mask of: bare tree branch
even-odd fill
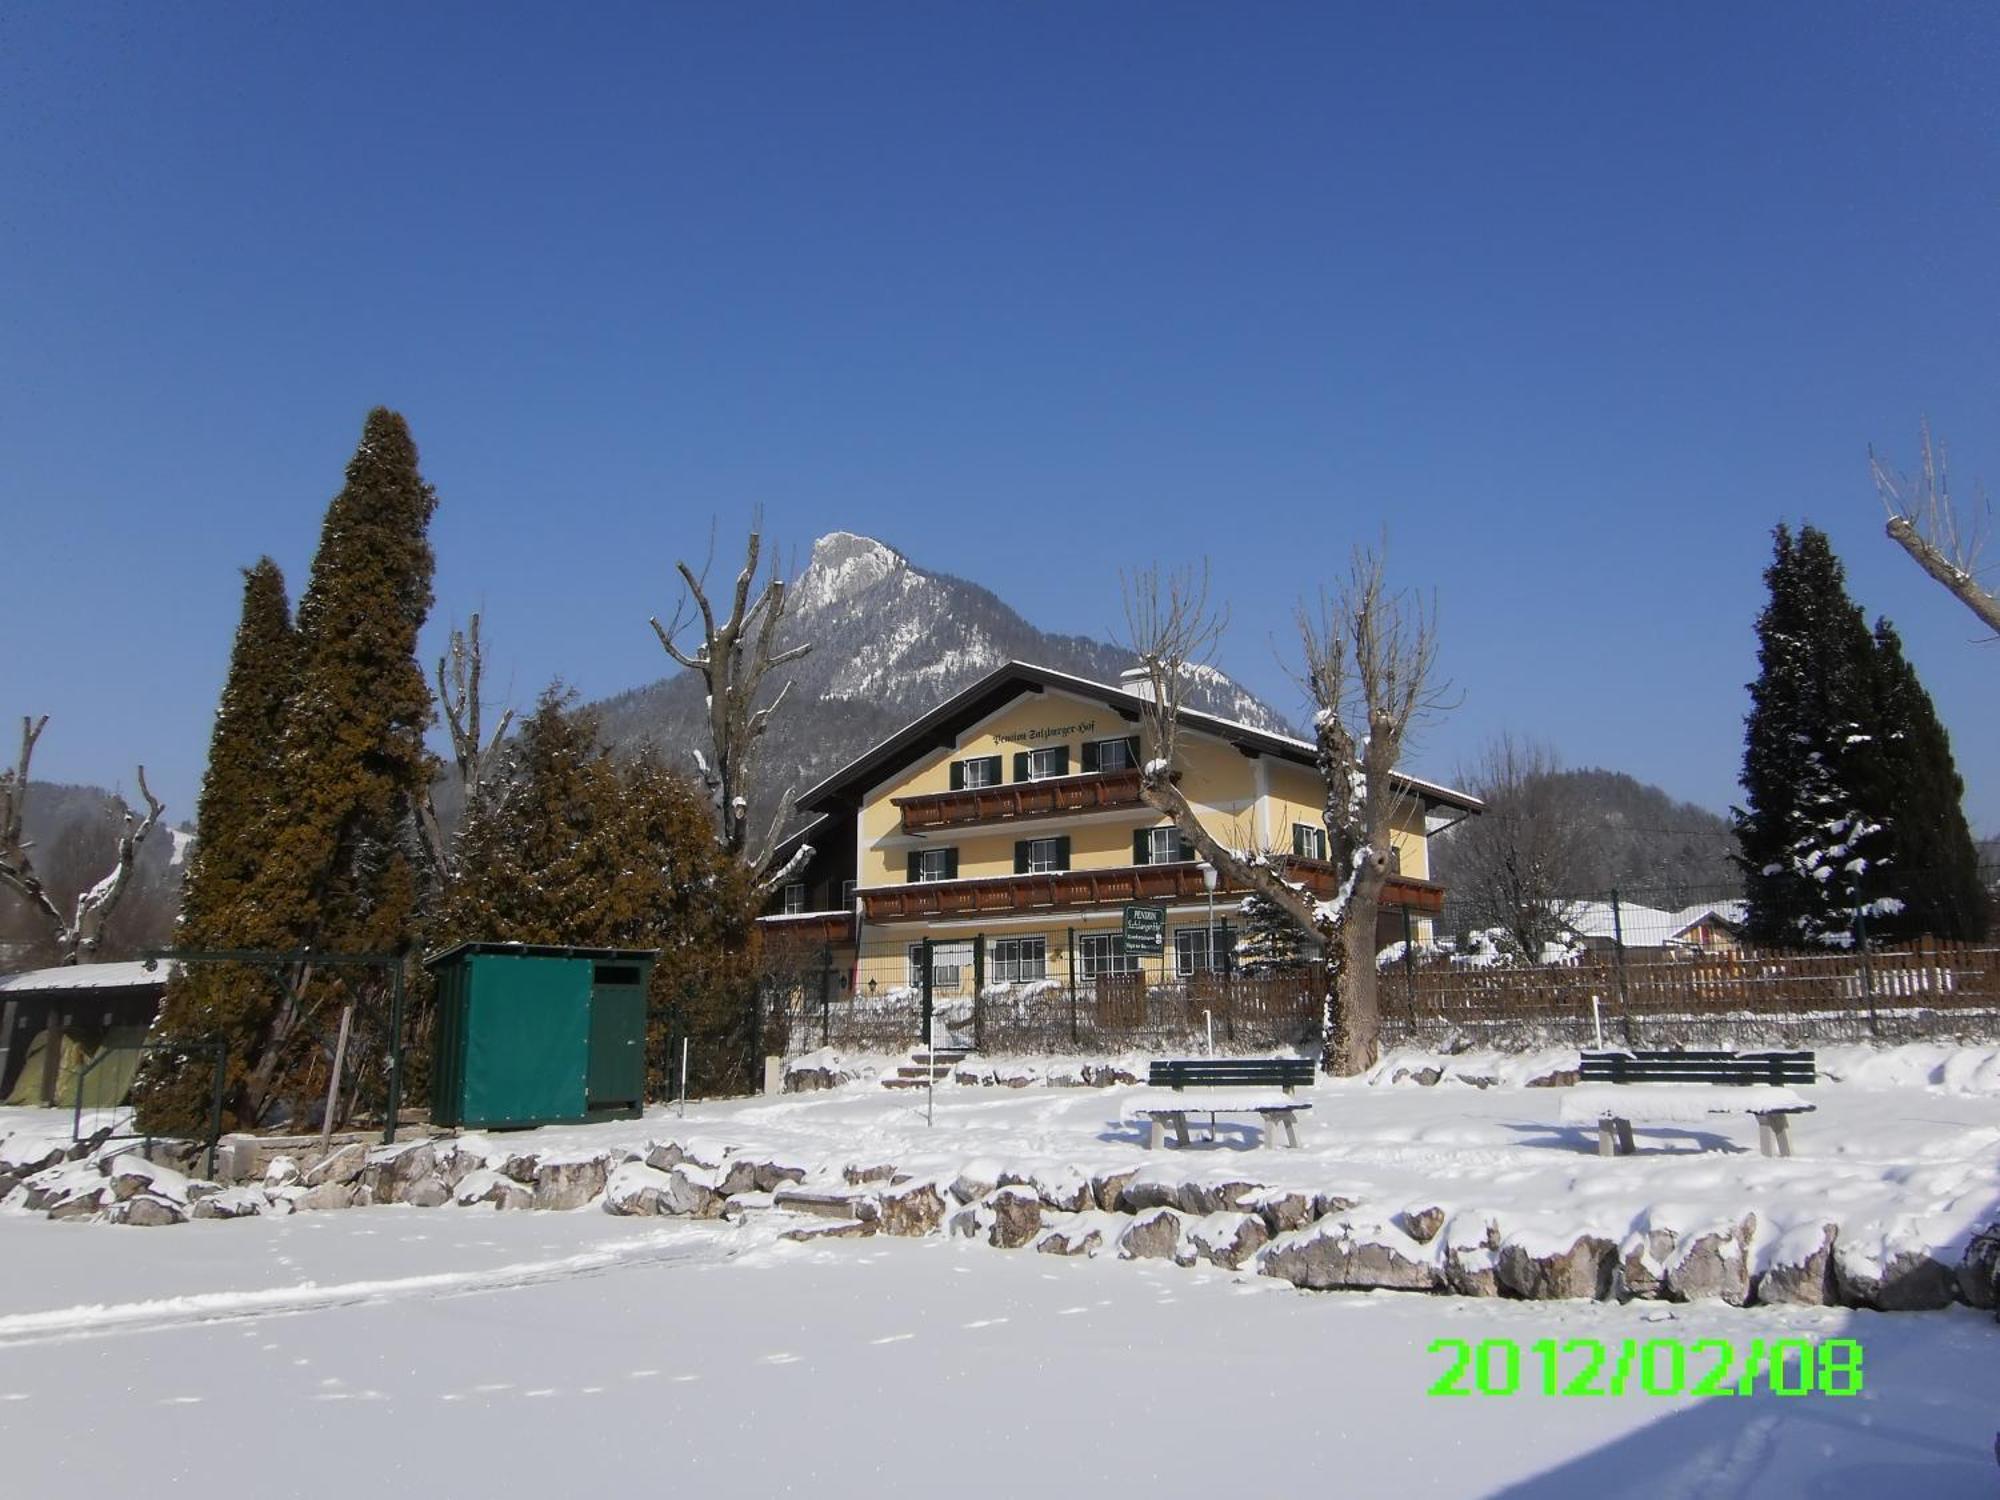
[[[29,843],[23,836],[23,821],[32,755],[37,742],[49,719],[45,713],[39,719],[23,716],[21,743],[17,769],[0,773],[0,883],[25,898],[59,935],[66,928],[65,920],[33,868]]]
[[[769,847],[751,851],[748,819],[758,743],[785,699],[789,683],[764,707],[755,706],[770,671],[806,656],[810,642],[780,651],[775,642],[786,608],[786,585],[775,564],[763,588],[751,599],[761,557],[760,525],[754,517],[745,548],[745,561],[731,588],[728,616],[719,622],[706,588],[707,564],[698,575],[684,560],[676,565],[685,590],[669,625],[650,621],[664,649],[677,664],[701,674],[707,687],[708,754],[695,756],[708,793],[718,838],[731,855],[755,863],[756,856],[769,857]],[[700,646],[687,652],[678,643],[691,601],[703,633]]]
[[[452,629],[447,655],[439,657],[435,674],[439,703],[451,742],[463,802],[460,825],[461,831],[482,809],[492,787],[500,748],[515,717],[513,708],[504,709],[490,737],[482,739],[484,654],[479,613],[470,615],[466,630]],[[427,788],[419,812],[420,829],[434,867],[447,880],[456,869],[455,852],[444,835],[433,796]]]
[[[1979,583],[1979,560],[1990,531],[1990,508],[1981,497],[1979,515],[1962,515],[1950,494],[1946,460],[1941,446],[1934,443],[1927,422],[1922,427],[1920,473],[1914,481],[1891,471],[1870,447],[1870,469],[1887,513],[1886,534],[1911,556],[1923,570],[1967,606],[1988,629],[2000,635],[2000,598]]]

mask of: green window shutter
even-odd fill
[[[1310,852],[1308,845],[1308,838],[1310,831],[1306,825],[1293,824],[1293,854],[1297,857],[1307,857]]]
[[[959,851],[955,848],[946,849],[946,879],[958,879],[959,861]]]
[[[907,879],[909,883],[916,883],[920,877],[920,852],[913,850],[908,852],[907,859]]]
[[[1057,868],[1065,871],[1071,868],[1071,836],[1064,835],[1057,838]]]
[[[1028,873],[1030,862],[1030,842],[1026,840],[1017,840],[1014,845],[1014,870],[1016,874]]]
[[[954,760],[950,764],[950,775],[949,786],[951,790],[963,790],[965,785],[965,761]]]
[[[1067,745],[1056,747],[1055,755],[1056,763],[1056,774],[1060,776],[1069,774],[1069,749]]]
[[[1133,840],[1133,865],[1145,865],[1149,863],[1149,853],[1150,847],[1149,830],[1142,828],[1134,831]]]
[[[1196,857],[1194,844],[1186,834],[1177,830],[1177,857],[1179,861],[1186,862],[1193,861]]]
[[[1086,742],[1082,745],[1081,754],[1081,770],[1086,773],[1099,771],[1099,746],[1097,742]]]
[[[1015,752],[1013,759],[1013,780],[1017,782],[1029,780],[1029,756],[1026,751]]]

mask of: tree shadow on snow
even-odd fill
[[[1705,1153],[1748,1154],[1754,1149],[1719,1133],[1680,1126],[1634,1126],[1635,1156],[1694,1155]],[[1506,1123],[1503,1127],[1523,1137],[1515,1143],[1526,1148],[1556,1150],[1595,1156],[1598,1150],[1598,1133],[1595,1126],[1535,1122],[1531,1123]]]

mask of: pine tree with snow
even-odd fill
[[[1877,712],[1880,722],[1882,794],[1888,840],[1884,892],[1867,922],[1871,938],[1902,940],[1923,936],[1975,942],[1986,934],[1986,899],[1979,877],[1977,851],[1963,812],[1963,783],[1957,772],[1948,737],[1891,624],[1884,618],[1875,625]]]
[[[1775,556],[1765,575],[1770,597],[1757,622],[1760,674],[1752,684],[1742,777],[1747,806],[1733,811],[1749,907],[1747,930],[1753,941],[1777,944],[1845,945],[1853,941],[1859,916],[1884,893],[1883,861],[1889,854],[1877,707],[1876,650],[1861,611],[1847,595],[1843,569],[1823,533],[1807,525],[1795,535],[1782,523],[1774,532]]]
[[[1242,928],[1235,946],[1235,959],[1238,970],[1247,976],[1260,978],[1304,968],[1319,956],[1318,937],[1301,929],[1297,922],[1274,903],[1254,894],[1246,896],[1240,905]]]
[[[197,810],[197,837],[185,871],[175,945],[184,948],[240,948],[257,946],[265,937],[250,897],[263,856],[287,707],[296,688],[298,644],[280,568],[267,556],[245,572],[242,612],[216,717]],[[165,1132],[201,1129],[208,1123],[212,1077],[208,1060],[177,1054],[173,1044],[225,1039],[230,1049],[229,1094],[242,1085],[246,1053],[267,1005],[270,977],[242,966],[191,966],[171,975],[152,1040],[162,1044],[135,1085],[135,1100],[146,1128]]]

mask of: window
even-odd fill
[[[854,880],[848,879],[841,882],[841,905],[843,909],[851,909],[854,903],[858,883]]]
[[[1084,935],[1077,940],[1078,973],[1080,978],[1093,979],[1101,975],[1135,973],[1139,970],[1138,957],[1125,954],[1122,933]]]
[[[802,881],[785,884],[783,891],[783,910],[786,915],[805,913],[806,909],[806,886]]]
[[[1171,826],[1147,830],[1146,864],[1161,864],[1175,862],[1183,858],[1182,851],[1183,840],[1178,828]]]
[[[1292,827],[1294,857],[1325,861],[1327,857],[1326,832],[1324,828],[1302,823],[1295,823]]]
[[[1176,974],[1184,979],[1198,973],[1214,972],[1216,966],[1211,953],[1221,951],[1222,939],[1219,930],[1215,935],[1215,942],[1212,950],[1210,929],[1205,926],[1179,928],[1174,933],[1174,943]]]
[[[951,763],[950,782],[952,790],[997,786],[1002,782],[1000,756],[993,755],[955,761]]]
[[[997,983],[1027,982],[1045,979],[1047,975],[1046,940],[1043,936],[995,940],[991,945],[988,972],[991,981]]]
[[[1086,743],[1083,747],[1082,770],[1106,772],[1132,770],[1138,767],[1138,738],[1128,737]]]
[[[942,881],[956,878],[957,850],[946,848],[935,848],[910,852],[908,859],[908,880],[912,883]]]
[[[1044,873],[1058,871],[1066,867],[1063,845],[1065,841],[1059,838],[1043,838],[1028,841],[1028,873]]]
[[[1067,751],[1065,746],[1028,751],[1028,779],[1035,780],[1059,777],[1067,774]]]
[[[937,945],[933,944],[932,993],[955,992],[960,988],[962,976],[960,965],[937,962]],[[907,953],[908,986],[914,990],[921,990],[923,978],[923,943],[908,944]]]

